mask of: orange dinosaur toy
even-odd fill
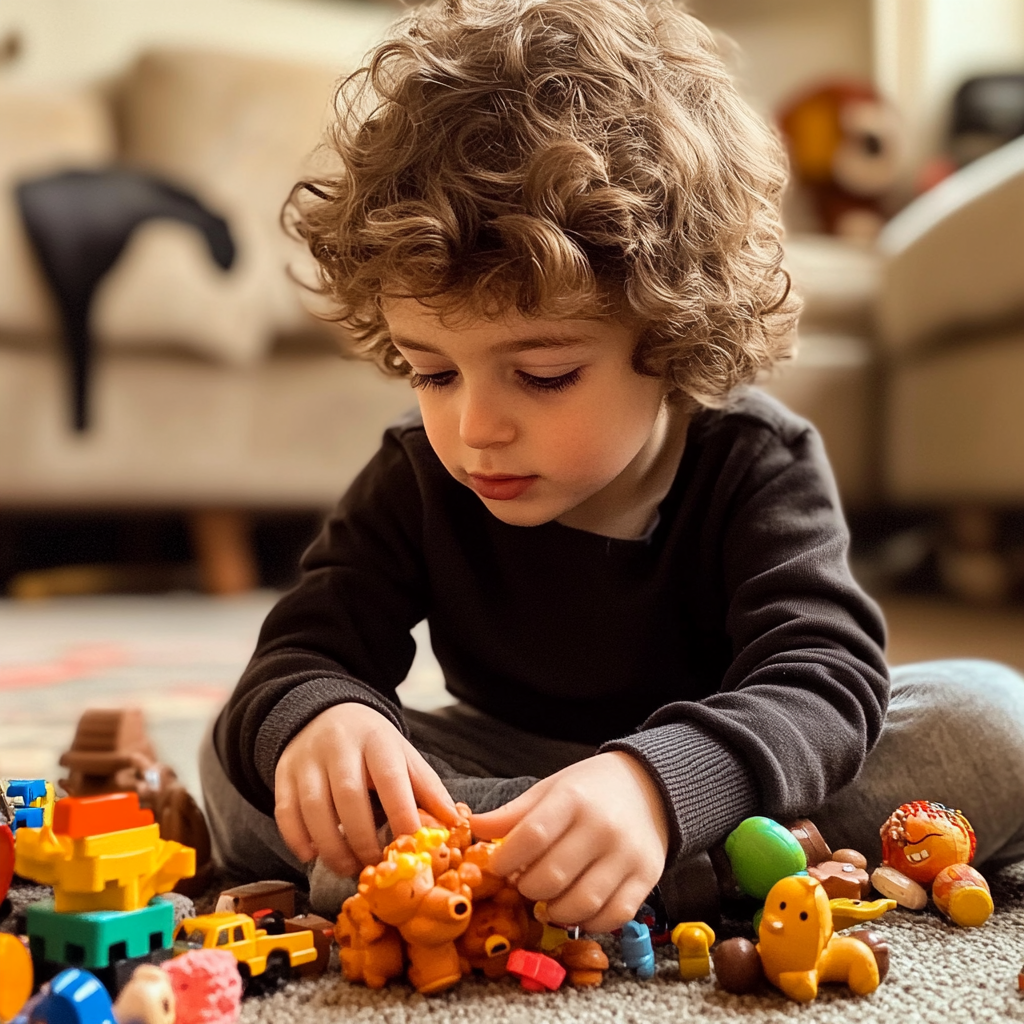
[[[339,946],[341,967],[347,981],[363,982],[370,988],[381,988],[391,979],[402,976],[405,969],[404,950],[400,934],[397,929],[380,921],[372,912],[369,902],[364,895],[358,893],[345,900],[334,928],[334,934]]]

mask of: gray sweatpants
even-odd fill
[[[873,866],[881,860],[879,827],[896,807],[909,800],[930,799],[961,809],[975,829],[978,843],[975,864],[996,867],[1024,858],[1024,679],[1011,668],[978,660],[947,660],[898,667],[892,670],[893,690],[885,726],[859,777],[809,815],[832,848],[859,849]],[[508,726],[464,705],[455,705],[431,714],[406,710],[412,741],[436,770],[454,798],[481,812],[502,805],[540,779],[592,754],[594,747],[536,736]],[[215,855],[230,872],[246,879],[287,878],[309,886],[313,910],[333,918],[342,900],[354,891],[354,880],[336,876],[320,864],[302,865],[285,845],[272,818],[256,810],[235,789],[222,769],[208,732],[200,753],[200,773]],[[674,920],[714,920],[718,913],[718,887],[706,852],[669,866],[660,887]]]

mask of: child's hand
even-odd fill
[[[360,703],[343,703],[324,711],[304,727],[286,746],[275,771],[275,817],[285,843],[304,863],[318,856],[328,868],[341,875],[356,875],[364,865],[379,862],[381,855],[369,792],[375,789],[394,834],[415,832],[420,826],[418,805],[446,824],[456,824],[457,811],[442,782],[421,755],[382,714]]]
[[[505,876],[518,875],[516,886],[527,899],[547,901],[551,921],[579,925],[589,932],[611,931],[632,917],[662,876],[668,849],[668,821],[664,802],[652,778],[637,760],[622,751],[597,754],[538,782],[520,797],[493,811],[471,817],[472,832],[479,838],[507,838],[492,857],[492,869]]]

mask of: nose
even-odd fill
[[[516,436],[515,422],[505,404],[493,389],[467,385],[462,388],[462,403],[459,427],[461,440],[470,448],[481,449],[507,446]]]

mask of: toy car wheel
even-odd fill
[[[242,990],[243,994],[247,993],[250,989],[252,979],[251,970],[248,964],[239,961],[237,967],[242,983]]]
[[[266,967],[263,976],[267,989],[272,989],[278,985],[289,980],[291,975],[291,967],[288,953],[283,950],[275,950],[268,955]]]

